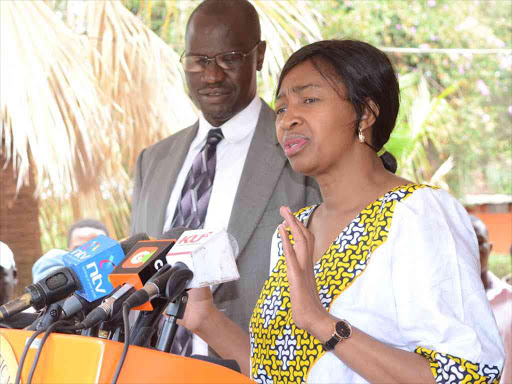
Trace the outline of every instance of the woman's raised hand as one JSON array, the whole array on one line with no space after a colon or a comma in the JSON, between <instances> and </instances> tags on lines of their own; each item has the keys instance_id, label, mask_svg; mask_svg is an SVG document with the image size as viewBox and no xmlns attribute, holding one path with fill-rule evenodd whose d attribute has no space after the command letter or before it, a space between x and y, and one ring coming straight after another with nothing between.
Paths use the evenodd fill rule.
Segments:
<instances>
[{"instance_id":1,"label":"woman's raised hand","mask_svg":"<svg viewBox=\"0 0 512 384\"><path fill-rule=\"evenodd\" d=\"M289 281L293 320L296 326L314 335L315 335L314 329L321 319L329 317L328 313L321 303L316 284L313 267L313 254L315 238L312 232L310 231L293 215L288 207L281 207L280 212L285 221L279 227L279 231L282 241L287 267L287 276ZM286 227L288 227L294 239L295 243L292 247Z\"/></svg>"}]
</instances>

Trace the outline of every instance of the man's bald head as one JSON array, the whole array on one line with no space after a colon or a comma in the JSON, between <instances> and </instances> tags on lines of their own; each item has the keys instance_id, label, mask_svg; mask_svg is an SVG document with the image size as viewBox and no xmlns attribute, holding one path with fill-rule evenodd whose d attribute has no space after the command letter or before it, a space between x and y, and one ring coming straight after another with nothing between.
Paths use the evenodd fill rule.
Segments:
<instances>
[{"instance_id":1,"label":"man's bald head","mask_svg":"<svg viewBox=\"0 0 512 384\"><path fill-rule=\"evenodd\" d=\"M188 21L186 29L186 36L188 36L191 29L195 27L195 22L203 16L210 18L217 18L222 24L237 25L243 26L244 35L247 40L256 42L261 40L261 28L258 13L252 4L246 0L204 0L193 12ZM241 30L235 27L235 30Z\"/></svg>"}]
</instances>

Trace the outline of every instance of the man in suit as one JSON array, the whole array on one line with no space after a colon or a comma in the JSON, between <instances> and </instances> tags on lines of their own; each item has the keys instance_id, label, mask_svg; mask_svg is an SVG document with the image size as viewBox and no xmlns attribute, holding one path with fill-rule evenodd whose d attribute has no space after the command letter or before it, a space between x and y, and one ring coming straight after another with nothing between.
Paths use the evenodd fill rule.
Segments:
<instances>
[{"instance_id":1,"label":"man in suit","mask_svg":"<svg viewBox=\"0 0 512 384\"><path fill-rule=\"evenodd\" d=\"M276 139L274 112L256 93L257 73L262 68L266 46L261 37L258 13L248 1L204 0L191 15L186 30L186 50L182 59L190 94L201 111L198 122L142 151L138 156L132 205L131 233L144 232L156 237L176 224L176 216L185 191L184 186L195 159L204 147L209 130L220 128L224 137L216 145L216 167L203 228L224 228L237 239L240 250L237 260L240 280L220 285L214 292L214 300L219 309L225 310L226 315L244 329L248 329L249 320L263 284L269 273L269 259L272 234L282 221L278 208L283 205L296 209L320 202L319 188L311 179L294 173ZM194 337L194 353L205 353L207 349Z\"/></svg>"}]
</instances>

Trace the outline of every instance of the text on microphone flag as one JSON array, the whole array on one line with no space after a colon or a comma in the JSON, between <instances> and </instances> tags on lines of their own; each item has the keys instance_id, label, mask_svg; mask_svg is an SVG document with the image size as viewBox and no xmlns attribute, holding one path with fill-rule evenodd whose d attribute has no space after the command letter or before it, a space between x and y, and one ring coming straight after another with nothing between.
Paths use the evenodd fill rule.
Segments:
<instances>
[{"instance_id":1,"label":"text on microphone flag","mask_svg":"<svg viewBox=\"0 0 512 384\"><path fill-rule=\"evenodd\" d=\"M100 235L67 254L63 257L63 261L66 266L72 268L77 274L82 284L82 290L77 292L81 296L90 302L94 301L104 296L113 290L113 287L109 280L109 275L114 269L124 258L124 253L120 244L116 241L104 235Z\"/></svg>"}]
</instances>

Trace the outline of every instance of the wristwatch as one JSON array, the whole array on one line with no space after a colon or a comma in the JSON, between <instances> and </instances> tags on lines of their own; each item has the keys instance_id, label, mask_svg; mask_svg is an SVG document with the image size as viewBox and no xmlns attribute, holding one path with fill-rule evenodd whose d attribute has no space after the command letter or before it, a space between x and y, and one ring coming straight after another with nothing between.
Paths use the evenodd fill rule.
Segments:
<instances>
[{"instance_id":1,"label":"wristwatch","mask_svg":"<svg viewBox=\"0 0 512 384\"><path fill-rule=\"evenodd\" d=\"M345 320L341 320L333 324L334 328L332 336L324 345L323 343L323 349L326 351L330 351L334 349L338 343L342 341L351 337L352 333L352 328L350 324Z\"/></svg>"}]
</instances>

